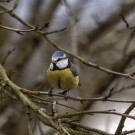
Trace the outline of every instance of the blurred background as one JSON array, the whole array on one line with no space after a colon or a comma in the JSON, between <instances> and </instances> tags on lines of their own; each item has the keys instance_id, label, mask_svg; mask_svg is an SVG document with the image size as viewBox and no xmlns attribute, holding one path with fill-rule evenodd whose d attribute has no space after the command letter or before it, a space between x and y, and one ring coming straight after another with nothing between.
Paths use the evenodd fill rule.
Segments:
<instances>
[{"instance_id":1,"label":"blurred background","mask_svg":"<svg viewBox=\"0 0 135 135\"><path fill-rule=\"evenodd\" d=\"M56 42L65 49L70 51L74 54L99 65L115 71L129 73L135 73L135 46L134 29L127 29L127 28L121 16L124 16L129 23L130 26L134 26L135 16L135 0L15 0L5 3L0 0L0 4L3 4L10 9L16 4L17 4L13 12L25 21L35 26L37 25L42 26L49 21L49 27L43 30L48 32L58 30L66 27L66 30L48 35L52 40ZM3 64L8 74L14 73L11 77L14 83L24 88L35 90L38 86L38 90L47 92L50 87L47 81L46 71L50 65L52 53L55 51L55 48L40 36L33 32L26 33L22 36L16 33L0 28L0 62L2 63L10 51L11 53ZM89 98L102 96L108 93L113 86L115 92L122 89L122 92L117 93L112 96L111 99L131 100L135 100L134 82L132 80L105 73L96 69L91 68L84 65L70 56L68 56L77 68L79 73L80 81L82 85L74 90L70 91L69 95ZM24 107L21 102L17 102L9 97L3 95L0 102L0 135L28 135L27 124L27 119ZM96 114L93 116L83 115L77 118L85 125L105 131L109 133L114 133L119 123L120 117L113 115ZM80 102L66 101L62 100L61 103L75 107L80 110L99 110L116 109L117 112L123 113L130 104L103 102L89 102L81 104ZM21 29L29 29L23 25L7 13L0 13L0 23L5 26ZM33 116L33 135L51 135L55 134L55 131L43 125ZM127 118L123 130L128 130L135 129L135 121ZM73 111L63 107L57 106L58 113L62 114ZM44 107L49 110L47 106L41 106ZM53 92L57 92L56 88ZM47 96L42 98L48 98Z\"/></svg>"}]
</instances>

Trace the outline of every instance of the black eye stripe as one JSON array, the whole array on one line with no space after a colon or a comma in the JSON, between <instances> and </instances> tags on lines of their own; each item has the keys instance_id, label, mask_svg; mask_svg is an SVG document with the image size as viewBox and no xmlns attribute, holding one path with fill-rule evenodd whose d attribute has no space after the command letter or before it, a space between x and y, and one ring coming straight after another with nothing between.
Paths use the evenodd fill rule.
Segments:
<instances>
[{"instance_id":1,"label":"black eye stripe","mask_svg":"<svg viewBox=\"0 0 135 135\"><path fill-rule=\"evenodd\" d=\"M72 67L71 66L71 63L69 59L67 58L60 58L63 59L68 59L68 65L67 66L63 68L60 68L56 65L58 64L53 62L52 65L53 63L53 68L49 70L53 71L58 70L62 70L68 68Z\"/></svg>"},{"instance_id":2,"label":"black eye stripe","mask_svg":"<svg viewBox=\"0 0 135 135\"><path fill-rule=\"evenodd\" d=\"M55 62L57 62L63 59L67 59L65 58L57 58L59 59Z\"/></svg>"}]
</instances>

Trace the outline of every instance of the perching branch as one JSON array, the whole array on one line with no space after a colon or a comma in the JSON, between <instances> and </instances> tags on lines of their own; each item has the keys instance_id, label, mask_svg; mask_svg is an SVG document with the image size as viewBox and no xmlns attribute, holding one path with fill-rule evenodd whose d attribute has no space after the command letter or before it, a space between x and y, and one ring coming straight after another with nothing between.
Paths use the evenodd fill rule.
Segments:
<instances>
[{"instance_id":1,"label":"perching branch","mask_svg":"<svg viewBox=\"0 0 135 135\"><path fill-rule=\"evenodd\" d=\"M118 99L120 100L113 99L109 99L110 93L109 91L109 94L105 96L101 97L93 98L86 98L78 97L68 96L68 99L75 101L78 101L82 103L84 102L95 101L103 101L106 102L104 101L113 102L128 103L135 103L135 100L122 100ZM31 96L32 95L48 95L48 92L36 91L30 91L26 89L21 89L22 92L26 94ZM63 101L64 100L64 96L58 93L52 93L52 96L61 97L62 97ZM60 99L61 101L61 98Z\"/></svg>"},{"instance_id":2,"label":"perching branch","mask_svg":"<svg viewBox=\"0 0 135 135\"><path fill-rule=\"evenodd\" d=\"M32 95L33 91L30 91L22 88L17 86L18 85L16 85L11 81L10 80L7 76L5 71L3 67L0 64L0 77L6 85L12 89L13 91L24 104L26 106L33 110L37 115L40 120L41 121L46 125L48 125L54 128L59 132L60 132L61 135L65 135L69 134L76 135L76 132L78 133L78 132L71 129L70 128L66 129L64 126L59 123L55 122L57 119L70 118L74 116L85 114L111 114L115 115L122 116L123 119L128 118L135 119L135 116L128 115L127 113L123 113L123 114L115 112L115 110L114 109L101 111L87 111L77 112L69 114L59 115L52 117L49 116L39 107L26 96L21 92L24 92L26 93L27 90L27 95L31 93ZM81 134L79 135L86 135L83 133ZM41 94L39 93L41 92L37 93L34 92L36 94ZM108 98L110 94L110 92L109 91ZM60 96L59 94L56 96ZM36 92L38 92L37 90ZM28 92L29 91L29 93Z\"/></svg>"},{"instance_id":3,"label":"perching branch","mask_svg":"<svg viewBox=\"0 0 135 135\"><path fill-rule=\"evenodd\" d=\"M66 134L60 126L59 128L59 125L55 122L52 120L52 118L42 111L40 107L39 107L26 97L21 91L22 88L16 85L10 81L6 74L6 73L3 67L0 65L0 76L4 82L6 82L9 87L12 88L13 91L24 104L24 105L29 107L30 108L36 113L37 113L38 118L46 125L49 125L54 128L62 135L66 135Z\"/></svg>"},{"instance_id":4,"label":"perching branch","mask_svg":"<svg viewBox=\"0 0 135 135\"><path fill-rule=\"evenodd\" d=\"M9 77L4 70L2 66L0 66L0 80L2 83L0 84L0 88L4 91L8 92L8 88L12 90L13 91L13 95L17 95L18 98L24 103L25 107L31 108L30 109L30 110L36 113L39 120L43 122L44 124L49 126L53 128L55 130L59 132L59 134L66 135L71 135L69 134L77 135L75 134L82 135L88 135L89 131L93 131L94 133L98 133L104 135L108 134L108 133L96 130L89 127L86 127L82 124L78 122L78 123L71 120L70 121L65 121L67 120L75 116L79 115L83 116L83 114L94 115L99 113L100 114L118 115L118 116L122 117L117 130L119 129L118 134L125 134L127 133L125 132L122 133L123 126L126 119L127 118L135 119L135 116L129 115L129 111L132 108L128 108L128 112L123 113L119 113L114 110L104 110L98 111L94 110L88 111L80 111L75 108L58 103L58 100L64 99L62 94L57 93L53 93L54 97L50 97L52 98L46 96L44 100L42 96L42 98L38 96L47 95L49 94L46 92L36 91L32 91L19 87L12 82L9 78ZM121 61L124 63L122 66L125 68L111 68L113 69L111 70L103 67L94 63L92 63L82 58L73 52L72 53L61 47L61 46L54 42L46 35L50 34L65 30L67 28L63 28L59 30L53 31L47 32L49 31L44 31L44 28L48 27L48 24L46 24L42 27L40 28L37 26L35 27L30 24L19 17L10 10L4 6L0 4L0 7L11 16L11 17L16 19L23 24L28 27L28 30L21 30L8 27L1 25L0 28L6 29L6 30L15 32L21 35L25 32L30 32L34 31L37 35L38 34L46 40L55 48L63 51L75 58L86 66L91 67L104 72L112 76L116 75L119 77L123 77L128 78L132 80L135 80L135 72L131 73L120 73L128 66L123 66L124 65L131 63L126 61L133 60L135 52L129 59L127 55L125 58L126 60L123 62L123 59ZM122 100L120 99L116 100L111 98L114 93L115 95L115 92L111 91L114 89L111 89L107 95L101 97L95 98L89 98L75 97L69 96L69 100L79 101L80 103L92 101L113 102L127 103L131 103L135 104L135 101L127 100ZM56 105L60 105L76 111L77 112L67 114L59 115L56 112ZM52 105L52 109L53 115L49 114L45 109L40 107L42 105ZM70 124L69 125L74 127L75 125L75 128L68 128L64 125L63 127L64 119L66 124ZM134 33L132 33L127 41L127 43L129 43L134 35ZM126 19L122 21L124 21L128 27L130 26L126 20ZM127 48L128 44L125 45L125 50L127 50ZM2 86L3 81L6 87L2 87ZM126 134L130 133L134 132L135 131L130 131ZM121 67L119 63L118 67ZM30 129L30 134L32 134Z\"/></svg>"},{"instance_id":5,"label":"perching branch","mask_svg":"<svg viewBox=\"0 0 135 135\"><path fill-rule=\"evenodd\" d=\"M74 135L91 135L90 133L86 134L82 131L77 131L70 128L66 128L60 123L56 120L54 121L52 117L46 114L44 110L43 112L43 109L38 106L33 102L24 94L23 95L22 90L26 90L16 85L10 80L6 74L6 73L3 67L2 66L1 64L0 66L0 75L1 81L5 82L6 85L11 88L15 95L22 101L24 105L28 107L32 110L37 114L37 116L41 122L42 122L46 125L51 127L57 130L60 134L61 135L71 135L69 134ZM2 84L1 82L0 85ZM27 91L29 91L28 89Z\"/></svg>"}]
</instances>

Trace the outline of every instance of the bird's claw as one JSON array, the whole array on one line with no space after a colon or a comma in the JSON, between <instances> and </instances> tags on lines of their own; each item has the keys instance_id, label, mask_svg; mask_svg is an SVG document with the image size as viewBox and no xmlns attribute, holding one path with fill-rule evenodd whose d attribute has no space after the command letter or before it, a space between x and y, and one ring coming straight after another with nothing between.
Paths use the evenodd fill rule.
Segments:
<instances>
[{"instance_id":1,"label":"bird's claw","mask_svg":"<svg viewBox=\"0 0 135 135\"><path fill-rule=\"evenodd\" d=\"M64 96L64 97L67 102L68 99L67 92Z\"/></svg>"},{"instance_id":2,"label":"bird's claw","mask_svg":"<svg viewBox=\"0 0 135 135\"><path fill-rule=\"evenodd\" d=\"M52 94L52 90L53 88L48 91L48 96L50 97L54 96Z\"/></svg>"},{"instance_id":3,"label":"bird's claw","mask_svg":"<svg viewBox=\"0 0 135 135\"><path fill-rule=\"evenodd\" d=\"M66 91L61 92L60 94L64 95L65 100L68 100L68 93L67 95L68 91L64 90Z\"/></svg>"}]
</instances>

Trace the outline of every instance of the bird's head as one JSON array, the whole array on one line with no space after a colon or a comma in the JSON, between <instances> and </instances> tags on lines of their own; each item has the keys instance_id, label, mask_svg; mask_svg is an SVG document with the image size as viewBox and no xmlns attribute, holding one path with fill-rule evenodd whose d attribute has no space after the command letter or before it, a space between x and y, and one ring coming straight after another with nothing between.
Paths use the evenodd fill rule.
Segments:
<instances>
[{"instance_id":1,"label":"bird's head","mask_svg":"<svg viewBox=\"0 0 135 135\"><path fill-rule=\"evenodd\" d=\"M70 67L71 64L65 53L61 51L55 51L53 55L52 56L51 61L52 59L52 62L50 66L50 69L53 70L60 70Z\"/></svg>"}]
</instances>

